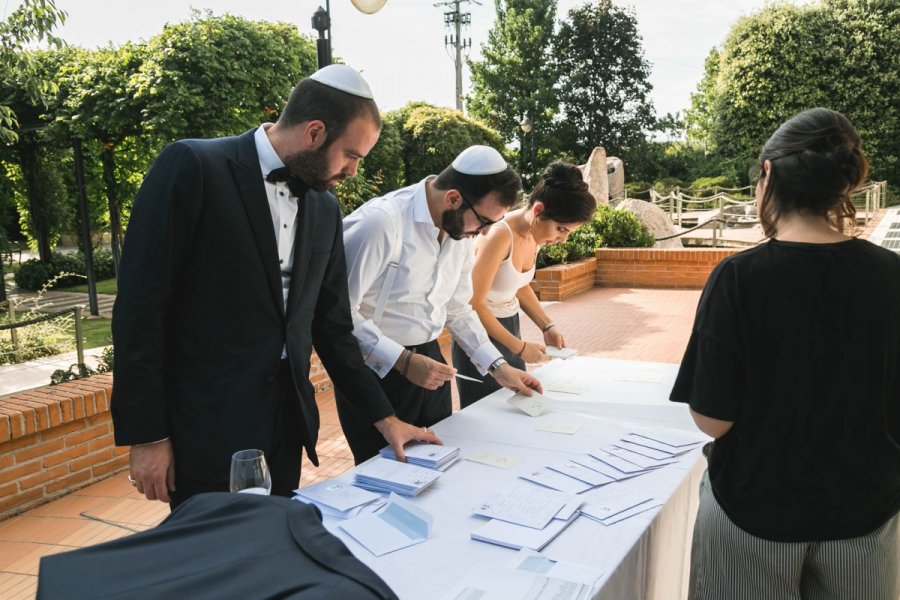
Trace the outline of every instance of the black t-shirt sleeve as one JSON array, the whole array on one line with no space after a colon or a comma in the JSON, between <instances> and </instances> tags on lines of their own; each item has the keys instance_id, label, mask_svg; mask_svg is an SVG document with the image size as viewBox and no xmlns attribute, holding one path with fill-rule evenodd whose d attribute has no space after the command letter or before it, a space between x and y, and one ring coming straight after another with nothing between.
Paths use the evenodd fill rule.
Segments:
<instances>
[{"instance_id":1,"label":"black t-shirt sleeve","mask_svg":"<svg viewBox=\"0 0 900 600\"><path fill-rule=\"evenodd\" d=\"M739 322L739 300L734 293L734 273L727 262L723 262L713 271L701 296L691 336L669 400L689 404L694 411L708 417L728 421L737 421L740 409L741 393L744 388L743 358Z\"/></svg>"}]
</instances>

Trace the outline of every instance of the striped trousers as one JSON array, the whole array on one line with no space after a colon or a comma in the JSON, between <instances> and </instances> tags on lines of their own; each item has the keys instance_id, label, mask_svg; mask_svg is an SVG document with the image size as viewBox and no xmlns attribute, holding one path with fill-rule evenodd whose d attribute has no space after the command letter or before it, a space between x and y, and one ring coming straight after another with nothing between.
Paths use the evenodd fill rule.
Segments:
<instances>
[{"instance_id":1,"label":"striped trousers","mask_svg":"<svg viewBox=\"0 0 900 600\"><path fill-rule=\"evenodd\" d=\"M900 595L900 532L897 514L871 533L855 538L828 541L792 543L772 541L754 536L737 527L724 512L714 497L706 472L700 484L700 499L692 546L689 599L698 600L897 600Z\"/></svg>"}]
</instances>

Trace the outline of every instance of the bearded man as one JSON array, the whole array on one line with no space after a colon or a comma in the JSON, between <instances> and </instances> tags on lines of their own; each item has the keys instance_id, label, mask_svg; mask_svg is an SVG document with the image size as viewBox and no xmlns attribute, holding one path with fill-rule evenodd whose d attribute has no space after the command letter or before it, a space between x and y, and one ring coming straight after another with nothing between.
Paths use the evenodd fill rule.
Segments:
<instances>
[{"instance_id":1,"label":"bearded man","mask_svg":"<svg viewBox=\"0 0 900 600\"><path fill-rule=\"evenodd\" d=\"M331 378L347 392L347 410L374 429L400 453L407 440L439 442L433 434L399 421L371 371L365 366L352 331L340 213L330 187L356 173L359 162L377 142L382 124L368 84L349 66L332 64L297 84L277 122L264 124L237 137L178 141L166 147L151 167L135 199L121 261L113 323L116 354L112 406L116 444L130 446L130 480L145 497L170 503L172 508L196 493L228 490L231 454L242 449L263 449L270 468L273 494L290 496L299 483L302 447L315 465L319 418L308 370L313 346Z\"/></svg>"},{"instance_id":2,"label":"bearded man","mask_svg":"<svg viewBox=\"0 0 900 600\"><path fill-rule=\"evenodd\" d=\"M493 344L469 302L472 293L471 272L474 261L473 238L484 233L521 199L521 179L494 148L473 145L462 152L446 169L413 185L367 202L344 220L344 236L354 332L367 365L376 373L399 419L426 428L452 414L450 382L457 372L443 358L437 340L445 325L483 376L493 376L502 386L531 396L531 390L543 391L538 379L508 364ZM353 392L336 383L336 399L341 424L357 464L375 455L383 444L376 430L353 410Z\"/></svg>"}]
</instances>

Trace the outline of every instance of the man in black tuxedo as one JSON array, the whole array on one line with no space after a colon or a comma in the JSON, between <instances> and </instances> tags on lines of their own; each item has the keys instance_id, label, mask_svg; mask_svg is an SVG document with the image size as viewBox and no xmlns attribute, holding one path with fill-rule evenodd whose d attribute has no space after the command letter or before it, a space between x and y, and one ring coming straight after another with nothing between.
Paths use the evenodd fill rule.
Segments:
<instances>
[{"instance_id":1,"label":"man in black tuxedo","mask_svg":"<svg viewBox=\"0 0 900 600\"><path fill-rule=\"evenodd\" d=\"M353 334L339 206L328 188L357 172L358 163L378 141L381 119L366 82L347 65L330 65L297 84L276 124L266 123L239 136L207 140L181 140L166 147L149 170L134 203L120 266L112 332L116 351L112 408L116 445L130 445L130 479L145 497L170 502L173 507L196 493L228 490L231 454L241 449L263 449L272 472L272 494L288 495L298 486L302 447L315 465L319 419L314 393L308 378L313 346L329 374L351 401L358 418L373 423L397 452L411 439L440 443L432 433L399 421L370 369L364 363Z\"/></svg>"}]
</instances>

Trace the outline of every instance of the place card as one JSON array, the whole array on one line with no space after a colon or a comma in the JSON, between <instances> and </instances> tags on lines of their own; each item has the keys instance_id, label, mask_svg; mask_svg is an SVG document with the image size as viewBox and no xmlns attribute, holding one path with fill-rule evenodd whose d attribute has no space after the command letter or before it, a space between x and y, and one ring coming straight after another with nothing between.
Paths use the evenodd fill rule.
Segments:
<instances>
[{"instance_id":1,"label":"place card","mask_svg":"<svg viewBox=\"0 0 900 600\"><path fill-rule=\"evenodd\" d=\"M535 431L544 431L554 433L565 434L570 435L574 434L580 430L582 426L578 424L552 423L546 423L535 427Z\"/></svg>"},{"instance_id":2,"label":"place card","mask_svg":"<svg viewBox=\"0 0 900 600\"><path fill-rule=\"evenodd\" d=\"M533 392L533 395L530 397L519 394L513 396L507 402L530 416L535 417L539 416L544 413L552 407L552 401L548 398L537 392Z\"/></svg>"},{"instance_id":3,"label":"place card","mask_svg":"<svg viewBox=\"0 0 900 600\"><path fill-rule=\"evenodd\" d=\"M484 464L494 467L506 469L515 465L522 461L519 458L510 456L505 456L489 452L485 452L477 455L464 458L467 460Z\"/></svg>"}]
</instances>

